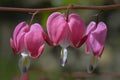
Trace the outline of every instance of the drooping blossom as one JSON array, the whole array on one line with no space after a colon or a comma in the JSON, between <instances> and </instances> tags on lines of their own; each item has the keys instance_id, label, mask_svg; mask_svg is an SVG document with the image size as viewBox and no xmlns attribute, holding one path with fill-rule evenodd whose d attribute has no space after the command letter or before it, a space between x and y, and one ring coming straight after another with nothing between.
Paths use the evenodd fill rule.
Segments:
<instances>
[{"instance_id":1,"label":"drooping blossom","mask_svg":"<svg viewBox=\"0 0 120 80\"><path fill-rule=\"evenodd\" d=\"M92 55L92 57L90 59L88 66L88 72L91 73L94 69L96 66L98 62L98 60L101 56L103 52L105 44L106 37L107 33L107 28L105 23L104 22L100 22L97 24L96 22L92 21L91 21L87 28L86 33L87 36L88 34L88 37L86 41L86 53Z\"/></svg>"},{"instance_id":2,"label":"drooping blossom","mask_svg":"<svg viewBox=\"0 0 120 80\"><path fill-rule=\"evenodd\" d=\"M64 14L57 12L52 13L48 18L47 23L47 30L49 38L46 37L46 42L47 40L48 44L55 46L60 45L62 47L61 54L61 65L64 66L67 58L67 47L70 46L77 48L81 46L85 41L87 37L88 36L84 36L85 27L84 26L84 22L77 14L73 13L68 16Z\"/></svg>"},{"instance_id":3,"label":"drooping blossom","mask_svg":"<svg viewBox=\"0 0 120 80\"><path fill-rule=\"evenodd\" d=\"M22 56L22 57L19 62L19 66L22 73L25 73L29 67L30 63L29 58L29 56L34 59L39 58L42 53L44 49L44 43L43 45L44 41L43 36L44 33L42 28L40 24L37 23L33 24L30 26L25 22L22 22L18 24L15 28L13 34L13 38L10 39L10 43L13 50L15 54L21 54Z\"/></svg>"}]
</instances>

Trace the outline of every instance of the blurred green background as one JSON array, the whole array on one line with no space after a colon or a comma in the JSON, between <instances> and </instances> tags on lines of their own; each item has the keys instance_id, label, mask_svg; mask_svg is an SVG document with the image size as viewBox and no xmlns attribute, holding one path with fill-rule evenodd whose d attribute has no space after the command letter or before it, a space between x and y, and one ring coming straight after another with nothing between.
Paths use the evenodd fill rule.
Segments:
<instances>
[{"instance_id":1,"label":"blurred green background","mask_svg":"<svg viewBox=\"0 0 120 80\"><path fill-rule=\"evenodd\" d=\"M108 11L104 11L99 18L100 21L104 21L107 25L108 29L108 33L107 37L106 44L103 54L95 71L96 74L103 73L102 76L100 75L89 77L89 76L86 72L86 64L87 56L85 53L84 45L80 48L74 49L76 48L69 47L68 50L69 54L68 55L68 62L65 67L61 67L59 63L59 59L60 55L61 47L51 47L46 44L45 49L42 55L39 59L35 60L31 59L31 65L29 70L29 74L30 80L120 80L120 10L110 10ZM18 66L18 61L21 56L19 55L13 55L12 49L11 49L9 41L10 37L12 37L13 31L15 27L19 22L24 21L29 22L31 18L31 14L30 13L20 12L4 12L0 11L0 80L15 80L20 77L20 72ZM69 4L82 5L86 6L95 5L105 5L116 4L120 4L120 0L0 0L0 7L9 7L38 8L58 7L59 6L68 6ZM80 15L84 20L86 25L86 27L91 20L96 20L96 17L93 17L100 11L94 10L72 10L69 12L74 12L80 14ZM38 14L37 14L34 19L32 23L37 22L43 25L44 30L46 31L46 23L47 17L52 13L50 12L42 12ZM66 12L65 9L64 11L60 11L62 12ZM76 73L80 73L80 75L78 74Z\"/></svg>"}]
</instances>

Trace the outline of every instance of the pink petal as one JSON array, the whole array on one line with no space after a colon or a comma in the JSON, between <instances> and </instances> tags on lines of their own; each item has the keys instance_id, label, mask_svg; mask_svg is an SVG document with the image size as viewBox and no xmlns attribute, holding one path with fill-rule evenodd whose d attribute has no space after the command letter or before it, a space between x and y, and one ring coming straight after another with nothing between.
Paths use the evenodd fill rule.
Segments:
<instances>
[{"instance_id":1,"label":"pink petal","mask_svg":"<svg viewBox=\"0 0 120 80\"><path fill-rule=\"evenodd\" d=\"M105 42L106 37L107 33L107 27L106 26L103 22L99 22L97 26L96 31L95 29L92 33L93 36L94 34L94 36L97 40L98 42L99 40L100 44L104 44ZM99 36L98 37L98 35L99 35Z\"/></svg>"},{"instance_id":2,"label":"pink petal","mask_svg":"<svg viewBox=\"0 0 120 80\"><path fill-rule=\"evenodd\" d=\"M85 50L86 54L90 54L90 50L91 50L89 46L90 45L88 41L89 40L86 41Z\"/></svg>"},{"instance_id":3,"label":"pink petal","mask_svg":"<svg viewBox=\"0 0 120 80\"><path fill-rule=\"evenodd\" d=\"M27 25L26 22L22 22L18 24L15 28L13 34L13 40L16 47L17 44L17 36L22 28Z\"/></svg>"},{"instance_id":4,"label":"pink petal","mask_svg":"<svg viewBox=\"0 0 120 80\"><path fill-rule=\"evenodd\" d=\"M54 45L58 45L58 44L60 41L61 40L65 37L62 37L66 35L67 28L68 30L68 25L66 21L64 16L66 15L62 14L61 14L57 12L56 12L52 14L48 17L47 24L47 28L48 34L51 40L53 41Z\"/></svg>"},{"instance_id":5,"label":"pink petal","mask_svg":"<svg viewBox=\"0 0 120 80\"><path fill-rule=\"evenodd\" d=\"M47 34L43 33L43 37L45 41L46 41L49 46L54 46L53 42L51 41Z\"/></svg>"},{"instance_id":6,"label":"pink petal","mask_svg":"<svg viewBox=\"0 0 120 80\"><path fill-rule=\"evenodd\" d=\"M84 33L84 21L78 16L80 15L75 14L71 14L69 17L68 22L71 34L70 33L71 41L73 46L76 47L81 44L78 43L80 43Z\"/></svg>"},{"instance_id":7,"label":"pink petal","mask_svg":"<svg viewBox=\"0 0 120 80\"><path fill-rule=\"evenodd\" d=\"M18 24L15 28L13 34L13 39L10 39L11 47L12 47L14 52L17 53L21 51L24 47L23 46L24 42L23 41L24 35L26 31L28 29L28 24L27 26L26 22L22 22ZM26 29L26 28L27 28L27 29Z\"/></svg>"},{"instance_id":8,"label":"pink petal","mask_svg":"<svg viewBox=\"0 0 120 80\"><path fill-rule=\"evenodd\" d=\"M78 48L83 45L86 40L87 40L88 36L89 35L85 35L79 42L80 43L78 43L73 47Z\"/></svg>"},{"instance_id":9,"label":"pink petal","mask_svg":"<svg viewBox=\"0 0 120 80\"><path fill-rule=\"evenodd\" d=\"M107 27L106 26L103 22L99 22L96 28L95 27L94 25L89 26L91 25L89 25L87 30L88 36L89 34L88 38L86 42L86 52L89 52L91 49L93 53L96 57L100 57L101 56L104 49L107 32ZM89 23L91 24L94 22Z\"/></svg>"},{"instance_id":10,"label":"pink petal","mask_svg":"<svg viewBox=\"0 0 120 80\"><path fill-rule=\"evenodd\" d=\"M12 49L15 54L18 53L18 52L14 44L14 42L12 38L10 38L10 44L12 48Z\"/></svg>"},{"instance_id":11,"label":"pink petal","mask_svg":"<svg viewBox=\"0 0 120 80\"><path fill-rule=\"evenodd\" d=\"M40 25L36 23L32 25L31 24L30 31L27 33L26 34L24 39L25 45L30 54L29 55L33 58L38 58L41 54L41 53L44 48L43 44L44 40L42 35L43 31L41 25Z\"/></svg>"},{"instance_id":12,"label":"pink petal","mask_svg":"<svg viewBox=\"0 0 120 80\"><path fill-rule=\"evenodd\" d=\"M18 51L22 51L25 50L24 39L25 34L27 33L29 29L28 25L27 25L22 28L17 36L17 43L16 48L17 46Z\"/></svg>"},{"instance_id":13,"label":"pink petal","mask_svg":"<svg viewBox=\"0 0 120 80\"><path fill-rule=\"evenodd\" d=\"M92 31L94 31L96 28L96 22L92 21L91 21L87 27L86 31L86 35L88 35L88 40L86 42L85 48L86 46L85 51L88 55L89 54L91 49L90 50L90 46L89 39L91 38L89 38Z\"/></svg>"},{"instance_id":14,"label":"pink petal","mask_svg":"<svg viewBox=\"0 0 120 80\"><path fill-rule=\"evenodd\" d=\"M34 51L36 52L32 52L29 54L31 58L35 59L39 58L42 53L44 49L44 43L43 46L42 44L38 50L38 52ZM36 53L37 53L37 54L36 55Z\"/></svg>"},{"instance_id":15,"label":"pink petal","mask_svg":"<svg viewBox=\"0 0 120 80\"><path fill-rule=\"evenodd\" d=\"M96 30L95 30L92 32L93 40L90 41L92 46L92 50L93 50L95 56L101 56L104 49L106 37L107 33L107 29L106 25L102 22L99 22L97 27Z\"/></svg>"},{"instance_id":16,"label":"pink petal","mask_svg":"<svg viewBox=\"0 0 120 80\"><path fill-rule=\"evenodd\" d=\"M102 45L98 42L100 41L97 41L93 35L90 35L89 45L90 43L89 47L90 46L92 51L95 56L100 57L100 55L101 55L104 48L104 45Z\"/></svg>"},{"instance_id":17,"label":"pink petal","mask_svg":"<svg viewBox=\"0 0 120 80\"><path fill-rule=\"evenodd\" d=\"M96 29L96 22L92 21L91 21L87 27L86 34L87 35L91 33L92 31Z\"/></svg>"}]
</instances>

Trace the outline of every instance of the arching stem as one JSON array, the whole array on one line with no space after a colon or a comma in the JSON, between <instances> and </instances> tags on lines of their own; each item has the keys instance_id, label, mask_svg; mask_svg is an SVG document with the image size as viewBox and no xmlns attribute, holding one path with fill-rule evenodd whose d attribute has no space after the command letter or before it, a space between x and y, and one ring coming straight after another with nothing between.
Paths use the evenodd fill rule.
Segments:
<instances>
[{"instance_id":1,"label":"arching stem","mask_svg":"<svg viewBox=\"0 0 120 80\"><path fill-rule=\"evenodd\" d=\"M29 25L31 25L33 20L35 16L39 11L34 11L36 12L32 13L32 15Z\"/></svg>"},{"instance_id":2,"label":"arching stem","mask_svg":"<svg viewBox=\"0 0 120 80\"><path fill-rule=\"evenodd\" d=\"M70 9L75 5L71 4L67 7L66 14L66 20L68 23L68 18L70 10Z\"/></svg>"}]
</instances>

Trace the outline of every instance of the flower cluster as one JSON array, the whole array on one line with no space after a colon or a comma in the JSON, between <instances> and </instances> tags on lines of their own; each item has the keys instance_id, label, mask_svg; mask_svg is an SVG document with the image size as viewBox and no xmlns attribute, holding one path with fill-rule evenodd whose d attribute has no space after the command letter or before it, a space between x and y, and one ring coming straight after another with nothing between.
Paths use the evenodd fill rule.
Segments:
<instances>
[{"instance_id":1,"label":"flower cluster","mask_svg":"<svg viewBox=\"0 0 120 80\"><path fill-rule=\"evenodd\" d=\"M87 28L88 29L85 29L85 25L83 20L81 19L79 15L75 13L71 13L70 15L63 14L59 12L54 12L48 17L47 24L47 31L48 35L44 32L41 25L37 23L30 25L29 26L26 22L22 22L17 25L13 33L13 38L10 39L10 41L11 47L12 47L15 54L21 53L22 57L19 62L19 66L22 72L22 73L26 73L26 72L30 65L29 56L34 59L39 58L42 53L44 49L44 41L45 41L51 46L56 46L60 45L62 47L60 59L61 66L64 66L66 62L67 58L67 54L68 54L67 50L68 46L70 46L74 48L78 48L82 46L85 42L86 44L86 53L92 55L92 57L89 61L88 72L92 72L96 66L96 61L97 63L98 58L100 58L102 54L104 49L107 32L107 28L104 22L101 22L97 23L93 21L91 21Z\"/></svg>"}]
</instances>

